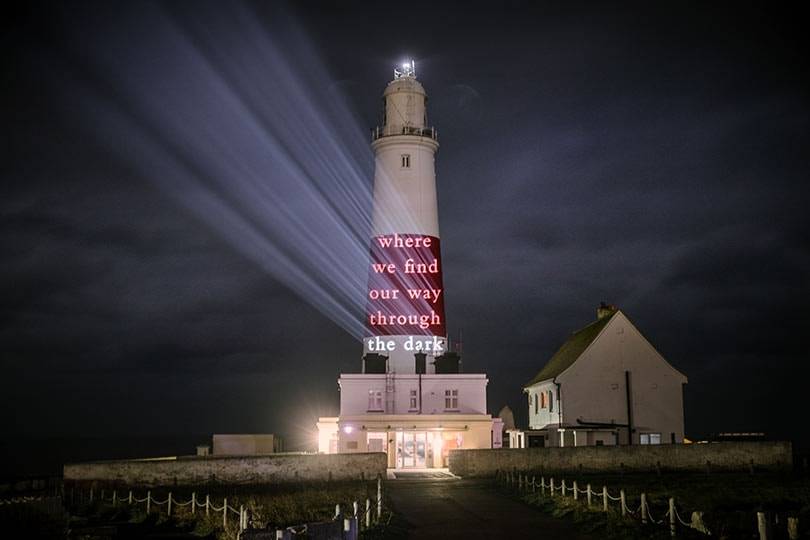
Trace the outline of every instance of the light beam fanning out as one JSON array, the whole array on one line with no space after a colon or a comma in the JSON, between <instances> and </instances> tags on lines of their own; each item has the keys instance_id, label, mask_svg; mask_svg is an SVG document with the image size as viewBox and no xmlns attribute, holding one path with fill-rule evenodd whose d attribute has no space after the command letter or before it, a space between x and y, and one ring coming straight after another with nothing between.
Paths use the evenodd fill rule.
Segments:
<instances>
[{"instance_id":1,"label":"light beam fanning out","mask_svg":"<svg viewBox=\"0 0 810 540\"><path fill-rule=\"evenodd\" d=\"M365 127L359 124L305 37L290 18L277 10L261 18L245 5L214 6L197 3L191 15L185 14L182 23L161 7L139 4L104 7L72 7L69 16L81 19L73 28L94 28L71 36L83 75L70 105L85 120L92 117L93 128L106 143L181 204L187 206L233 246L357 338L363 337L371 221L371 167L373 162Z\"/></svg>"}]
</instances>

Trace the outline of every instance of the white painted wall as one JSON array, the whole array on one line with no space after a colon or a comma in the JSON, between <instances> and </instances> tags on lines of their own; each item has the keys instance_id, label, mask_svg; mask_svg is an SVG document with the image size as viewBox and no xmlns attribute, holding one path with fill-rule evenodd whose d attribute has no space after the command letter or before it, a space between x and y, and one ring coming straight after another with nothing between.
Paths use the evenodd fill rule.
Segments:
<instances>
[{"instance_id":1,"label":"white painted wall","mask_svg":"<svg viewBox=\"0 0 810 540\"><path fill-rule=\"evenodd\" d=\"M675 442L682 442L684 429L682 387L688 380L667 362L641 334L620 310L615 314L597 339L573 365L559 376L563 403L563 423L572 424L579 418L590 421L627 423L625 379L624 372L628 369L631 373L633 424L637 431L634 437L634 443L638 442L638 432L660 432L662 443L670 443L670 433L675 433Z\"/></svg>"},{"instance_id":2,"label":"white painted wall","mask_svg":"<svg viewBox=\"0 0 810 540\"><path fill-rule=\"evenodd\" d=\"M340 387L340 416L368 414L368 390L378 390L382 392L384 410L379 414L419 414L417 403L417 409L410 408L410 391L415 389L418 398L420 377L414 374L389 374L394 383L393 401L386 399L386 374L341 374L338 382ZM486 414L486 388L488 381L485 374L455 374L439 375L421 375L422 414L445 414L445 389L458 390L458 410L451 412L461 414Z\"/></svg>"},{"instance_id":3,"label":"white painted wall","mask_svg":"<svg viewBox=\"0 0 810 540\"><path fill-rule=\"evenodd\" d=\"M403 135L386 137L377 140L373 145L376 154L375 165L373 220L372 232L374 236L398 233L402 234L411 233L439 237L439 232L435 169L435 153L439 143L431 139ZM402 167L402 154L410 155L410 167Z\"/></svg>"},{"instance_id":4,"label":"white painted wall","mask_svg":"<svg viewBox=\"0 0 810 540\"><path fill-rule=\"evenodd\" d=\"M559 422L559 412L560 410L557 395L556 385L551 382L543 382L532 386L526 394L529 401L529 429L541 429L549 424L555 424ZM539 399L539 393L546 393L546 407L538 406L535 413L535 399ZM554 399L553 404L553 408L550 408L548 403L548 392L553 392Z\"/></svg>"}]
</instances>

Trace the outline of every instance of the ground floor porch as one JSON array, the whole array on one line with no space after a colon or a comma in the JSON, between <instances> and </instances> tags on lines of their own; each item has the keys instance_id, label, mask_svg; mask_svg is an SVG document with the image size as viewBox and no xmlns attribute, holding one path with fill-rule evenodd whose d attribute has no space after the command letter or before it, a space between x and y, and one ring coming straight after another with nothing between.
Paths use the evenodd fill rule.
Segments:
<instances>
[{"instance_id":1,"label":"ground floor porch","mask_svg":"<svg viewBox=\"0 0 810 540\"><path fill-rule=\"evenodd\" d=\"M384 452L388 457L388 467L395 469L437 469L447 467L450 449L501 448L501 424L500 419L485 415L364 415L360 416L320 418L317 425L319 433L319 453Z\"/></svg>"},{"instance_id":2,"label":"ground floor porch","mask_svg":"<svg viewBox=\"0 0 810 540\"><path fill-rule=\"evenodd\" d=\"M619 429L592 428L576 426L564 426L554 425L539 429L523 430L519 429L507 430L509 448L556 447L601 446L607 446L619 444Z\"/></svg>"}]
</instances>

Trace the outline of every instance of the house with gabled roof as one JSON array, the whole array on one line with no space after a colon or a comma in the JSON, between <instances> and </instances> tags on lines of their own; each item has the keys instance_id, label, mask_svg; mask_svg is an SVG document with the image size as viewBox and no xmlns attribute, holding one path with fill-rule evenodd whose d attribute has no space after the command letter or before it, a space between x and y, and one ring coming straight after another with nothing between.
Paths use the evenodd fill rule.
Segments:
<instances>
[{"instance_id":1,"label":"house with gabled roof","mask_svg":"<svg viewBox=\"0 0 810 540\"><path fill-rule=\"evenodd\" d=\"M683 388L688 378L671 365L642 334L620 309L603 303L597 310L597 320L572 334L537 374L522 388L529 400L529 431L510 431L510 446L566 446L682 443L684 434Z\"/></svg>"}]
</instances>

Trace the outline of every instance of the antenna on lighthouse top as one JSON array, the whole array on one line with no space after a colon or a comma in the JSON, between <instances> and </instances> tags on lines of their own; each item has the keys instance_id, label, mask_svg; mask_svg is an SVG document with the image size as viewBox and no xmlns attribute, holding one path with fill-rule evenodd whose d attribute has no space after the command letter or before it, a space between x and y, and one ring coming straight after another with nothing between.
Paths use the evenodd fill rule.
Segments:
<instances>
[{"instance_id":1,"label":"antenna on lighthouse top","mask_svg":"<svg viewBox=\"0 0 810 540\"><path fill-rule=\"evenodd\" d=\"M400 66L394 67L394 78L411 77L415 78L415 63L411 58L410 62L405 62Z\"/></svg>"}]
</instances>

